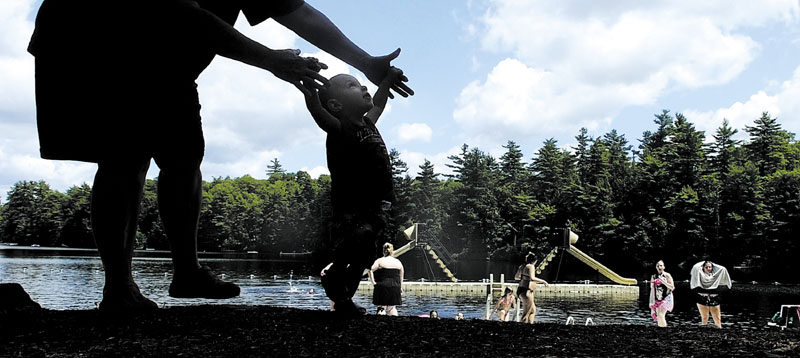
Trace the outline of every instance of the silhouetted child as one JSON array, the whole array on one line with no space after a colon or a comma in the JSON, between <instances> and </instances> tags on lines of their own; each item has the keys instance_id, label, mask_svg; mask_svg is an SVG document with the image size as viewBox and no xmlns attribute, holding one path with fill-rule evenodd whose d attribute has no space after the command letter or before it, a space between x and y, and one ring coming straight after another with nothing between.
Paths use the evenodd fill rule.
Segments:
<instances>
[{"instance_id":1,"label":"silhouetted child","mask_svg":"<svg viewBox=\"0 0 800 358\"><path fill-rule=\"evenodd\" d=\"M381 233L391 218L389 213L394 197L392 171L390 160L385 144L375 124L385 108L391 85L404 77L401 70L391 67L377 89L373 98L357 79L350 75L340 74L331 78L327 87L317 90L310 79L303 82L306 104L318 126L328 134L326 143L328 167L331 174L331 195L334 225L328 250L333 252L332 264L321 278L327 295L334 303L334 311L346 315L362 315L366 313L365 309L354 304L352 299L365 272L372 264L376 257L376 245Z\"/></svg>"}]
</instances>

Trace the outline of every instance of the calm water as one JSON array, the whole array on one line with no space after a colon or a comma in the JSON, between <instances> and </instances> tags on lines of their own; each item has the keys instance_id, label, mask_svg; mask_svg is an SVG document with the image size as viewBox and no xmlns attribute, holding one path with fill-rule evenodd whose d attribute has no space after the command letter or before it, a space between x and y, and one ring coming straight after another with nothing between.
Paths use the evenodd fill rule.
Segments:
<instances>
[{"instance_id":1,"label":"calm water","mask_svg":"<svg viewBox=\"0 0 800 358\"><path fill-rule=\"evenodd\" d=\"M241 285L243 291L239 297L225 300L174 299L166 295L172 276L170 260L162 258L134 258L135 277L143 293L163 307L202 304L266 305L325 310L329 304L317 277L312 277L308 267L301 263L252 260L207 259L201 260L219 274ZM0 282L16 282L22 284L31 297L45 308L57 310L78 309L93 309L99 303L104 282L104 272L99 258L88 256L10 255L0 249ZM641 287L639 299L606 295L576 298L537 297L537 322L563 323L570 316L574 317L577 324L582 324L590 317L595 324L630 324L653 325L647 306L647 287ZM723 296L722 317L724 326L745 329L765 329L767 320L784 304L800 304L800 288L796 286L742 283L736 282L731 290ZM408 293L404 297L404 304L399 310L401 315L423 315L435 308L443 318L454 317L457 312L462 312L466 318L482 318L485 312L486 298L482 296L420 295ZM690 294L687 282L678 282L675 311L668 315L669 324L692 325L699 323L699 315ZM368 308L372 307L371 298L359 292L355 298L356 302ZM416 279L407 275L406 280Z\"/></svg>"}]
</instances>

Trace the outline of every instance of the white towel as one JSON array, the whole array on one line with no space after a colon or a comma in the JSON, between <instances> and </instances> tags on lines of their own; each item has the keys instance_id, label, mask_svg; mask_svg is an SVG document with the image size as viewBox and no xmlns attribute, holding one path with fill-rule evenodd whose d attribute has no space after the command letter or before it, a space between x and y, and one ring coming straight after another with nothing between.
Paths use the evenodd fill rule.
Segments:
<instances>
[{"instance_id":1,"label":"white towel","mask_svg":"<svg viewBox=\"0 0 800 358\"><path fill-rule=\"evenodd\" d=\"M702 268L705 261L701 261L694 265L691 271L690 288L693 289L699 287L706 289L716 289L721 285L727 286L729 289L732 285L730 277L726 268L718 264L714 264L710 275L705 273Z\"/></svg>"}]
</instances>

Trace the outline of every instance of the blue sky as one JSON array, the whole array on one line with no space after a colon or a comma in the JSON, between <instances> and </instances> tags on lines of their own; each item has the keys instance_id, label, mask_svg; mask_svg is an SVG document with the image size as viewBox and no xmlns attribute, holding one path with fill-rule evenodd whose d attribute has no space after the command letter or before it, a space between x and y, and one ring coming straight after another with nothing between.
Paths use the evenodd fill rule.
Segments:
<instances>
[{"instance_id":1,"label":"blue sky","mask_svg":"<svg viewBox=\"0 0 800 358\"><path fill-rule=\"evenodd\" d=\"M800 129L800 0L751 1L563 1L475 0L469 1L311 0L307 1L330 17L352 40L374 56L389 53L400 46L403 54L393 63L405 71L416 96L392 100L378 125L389 148L396 148L414 176L425 159L432 161L438 173L447 173L448 155L457 154L464 143L499 157L508 139L519 143L528 163L546 138L555 138L561 147L570 148L580 127L587 127L590 136L601 136L614 128L636 146L643 131L654 129L653 115L665 109L681 113L710 136L726 117L744 138L744 128L766 110L778 118L784 129L797 133ZM300 92L265 72L218 57L198 80L207 145L203 171L205 178L248 175L264 179L266 166L276 157L288 171L306 170L315 177L326 171L324 136L307 113ZM25 52L39 0L4 0L0 12L0 203L13 184L22 180L44 180L59 191L93 180L94 164L39 159L34 115L33 58ZM345 72L364 77L271 21L252 28L241 17L237 29L272 48L297 48L331 65L325 76ZM148 177L158 175L154 165Z\"/></svg>"}]
</instances>

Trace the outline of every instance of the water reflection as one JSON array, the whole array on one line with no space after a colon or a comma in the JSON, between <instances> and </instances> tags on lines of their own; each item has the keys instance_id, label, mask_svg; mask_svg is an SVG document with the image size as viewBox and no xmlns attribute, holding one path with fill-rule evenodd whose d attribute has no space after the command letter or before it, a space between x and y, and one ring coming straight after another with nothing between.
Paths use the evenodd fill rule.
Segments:
<instances>
[{"instance_id":1,"label":"water reflection","mask_svg":"<svg viewBox=\"0 0 800 358\"><path fill-rule=\"evenodd\" d=\"M329 303L319 282L304 264L258 260L207 259L202 261L218 273L242 286L242 294L238 297L226 300L176 299L166 296L171 279L171 260L162 258L135 258L133 265L135 278L143 293L164 307L203 304L259 305L282 306L321 310L329 309ZM0 282L19 282L31 296L45 308L58 310L75 309L95 309L101 298L104 274L100 258L83 256L27 257L0 257ZM540 295L537 299L537 322L565 323L568 317L573 317L576 324L583 324L588 317L596 324L619 324L654 325L647 306L647 286L641 286L639 297L627 295L590 295L563 297ZM797 286L777 286L736 283L731 291L723 296L722 315L723 326L750 329L764 329L767 321L782 305L799 301ZM407 294L399 311L401 315L425 315L435 308L443 318L453 318L459 311L467 318L484 318L487 302L483 295ZM667 316L670 325L697 325L700 318L686 282L679 282L677 286L675 311ZM371 299L366 292L359 292L354 299L359 304L372 309Z\"/></svg>"}]
</instances>

